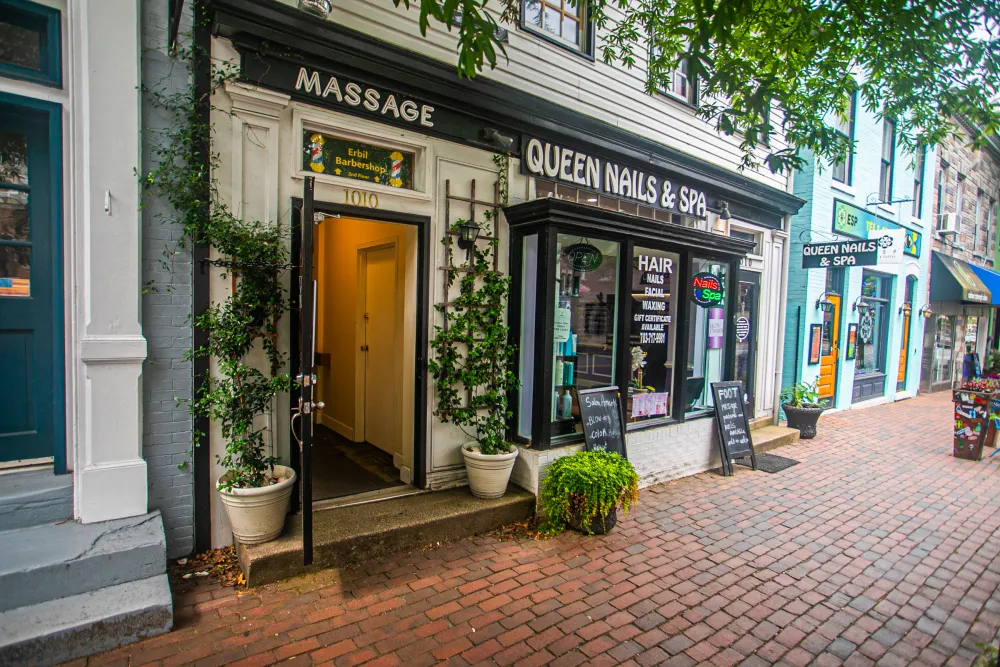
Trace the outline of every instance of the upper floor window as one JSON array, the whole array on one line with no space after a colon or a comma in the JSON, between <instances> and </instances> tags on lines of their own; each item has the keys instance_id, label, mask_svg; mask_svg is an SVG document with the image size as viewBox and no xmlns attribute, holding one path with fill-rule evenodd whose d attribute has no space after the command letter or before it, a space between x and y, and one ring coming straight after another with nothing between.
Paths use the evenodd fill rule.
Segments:
<instances>
[{"instance_id":1,"label":"upper floor window","mask_svg":"<svg viewBox=\"0 0 1000 667\"><path fill-rule=\"evenodd\" d=\"M845 158L834 163L831 177L836 181L850 185L852 178L853 154L853 143L856 107L856 95L851 94L846 118L836 117L834 125L835 132L843 137L850 145L849 152Z\"/></svg>"},{"instance_id":2,"label":"upper floor window","mask_svg":"<svg viewBox=\"0 0 1000 667\"><path fill-rule=\"evenodd\" d=\"M936 208L935 212L936 218L936 222L935 227L940 229L942 224L942 216L944 212L945 200L947 189L947 183L950 176L949 165L942 160L938 173L936 185Z\"/></svg>"},{"instance_id":3,"label":"upper floor window","mask_svg":"<svg viewBox=\"0 0 1000 667\"><path fill-rule=\"evenodd\" d=\"M923 185L926 155L926 147L917 147L914 162L913 178L912 209L912 213L913 217L920 218L922 214Z\"/></svg>"},{"instance_id":4,"label":"upper floor window","mask_svg":"<svg viewBox=\"0 0 1000 667\"><path fill-rule=\"evenodd\" d=\"M668 69L657 87L663 93L694 106L698 105L698 90L697 81L692 79L689 74L689 67L687 59L680 59L673 68ZM651 44L650 51L651 60L657 56L659 50Z\"/></svg>"},{"instance_id":5,"label":"upper floor window","mask_svg":"<svg viewBox=\"0 0 1000 667\"><path fill-rule=\"evenodd\" d=\"M980 245L980 237L984 226L982 223L983 211L983 202L984 192L980 189L977 193L975 209L973 247L973 252L978 254ZM988 246L988 238L984 238L983 242L984 246ZM985 235L988 237L988 233Z\"/></svg>"},{"instance_id":6,"label":"upper floor window","mask_svg":"<svg viewBox=\"0 0 1000 667\"><path fill-rule=\"evenodd\" d=\"M894 164L895 142L895 120L886 117L883 122L883 132L881 156L881 163L879 189L880 200L887 204L891 202L892 194L892 187Z\"/></svg>"},{"instance_id":7,"label":"upper floor window","mask_svg":"<svg viewBox=\"0 0 1000 667\"><path fill-rule=\"evenodd\" d=\"M0 76L21 79L52 86L61 86L61 59L60 14L58 10L22 0L0 0Z\"/></svg>"},{"instance_id":8,"label":"upper floor window","mask_svg":"<svg viewBox=\"0 0 1000 667\"><path fill-rule=\"evenodd\" d=\"M522 9L522 23L524 28L550 39L561 45L588 55L592 53L590 25L587 21L586 0L523 0Z\"/></svg>"}]
</instances>

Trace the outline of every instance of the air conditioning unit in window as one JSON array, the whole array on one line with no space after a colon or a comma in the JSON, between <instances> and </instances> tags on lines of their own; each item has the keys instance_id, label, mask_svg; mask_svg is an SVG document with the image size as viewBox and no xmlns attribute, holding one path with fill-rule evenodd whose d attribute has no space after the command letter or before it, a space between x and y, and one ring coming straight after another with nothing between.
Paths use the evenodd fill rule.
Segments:
<instances>
[{"instance_id":1,"label":"air conditioning unit in window","mask_svg":"<svg viewBox=\"0 0 1000 667\"><path fill-rule=\"evenodd\" d=\"M961 222L961 216L953 212L941 214L938 227L938 233L943 236L949 234L954 235L959 233Z\"/></svg>"}]
</instances>

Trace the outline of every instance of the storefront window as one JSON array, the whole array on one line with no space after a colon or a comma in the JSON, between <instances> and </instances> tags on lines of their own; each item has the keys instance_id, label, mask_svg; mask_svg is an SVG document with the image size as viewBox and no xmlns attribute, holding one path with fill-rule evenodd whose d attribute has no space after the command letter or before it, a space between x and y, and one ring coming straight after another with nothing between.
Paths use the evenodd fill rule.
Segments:
<instances>
[{"instance_id":1,"label":"storefront window","mask_svg":"<svg viewBox=\"0 0 1000 667\"><path fill-rule=\"evenodd\" d=\"M551 418L554 436L582 432L576 390L615 384L615 341L620 247L618 243L558 233L556 253L558 259L555 289L555 309L553 315L553 361Z\"/></svg>"},{"instance_id":2,"label":"storefront window","mask_svg":"<svg viewBox=\"0 0 1000 667\"><path fill-rule=\"evenodd\" d=\"M521 390L519 394L517 434L530 440L531 434L533 395L530 389L534 383L535 317L537 302L538 233L524 237L522 244L522 253L523 261L521 275L521 313L520 334L518 347L519 357L519 378Z\"/></svg>"},{"instance_id":3,"label":"storefront window","mask_svg":"<svg viewBox=\"0 0 1000 667\"><path fill-rule=\"evenodd\" d=\"M862 281L862 302L868 306L864 313L859 308L858 337L855 371L855 377L885 372L885 346L889 289L891 285L891 280L865 271Z\"/></svg>"},{"instance_id":4,"label":"storefront window","mask_svg":"<svg viewBox=\"0 0 1000 667\"><path fill-rule=\"evenodd\" d=\"M625 410L631 422L667 417L671 415L671 392L673 385L676 335L677 275L680 259L678 254L655 249L634 247L632 263L630 328L630 378Z\"/></svg>"},{"instance_id":5,"label":"storefront window","mask_svg":"<svg viewBox=\"0 0 1000 667\"><path fill-rule=\"evenodd\" d=\"M953 316L939 315L936 319L932 371L932 375L935 383L951 381L952 373L951 363L953 354L953 338L954 320Z\"/></svg>"},{"instance_id":6,"label":"storefront window","mask_svg":"<svg viewBox=\"0 0 1000 667\"><path fill-rule=\"evenodd\" d=\"M724 380L725 364L726 301L727 265L707 260L693 259L691 285L687 286L688 293L692 301L689 328L689 351L685 385L685 414L691 414L713 407L710 384Z\"/></svg>"}]
</instances>

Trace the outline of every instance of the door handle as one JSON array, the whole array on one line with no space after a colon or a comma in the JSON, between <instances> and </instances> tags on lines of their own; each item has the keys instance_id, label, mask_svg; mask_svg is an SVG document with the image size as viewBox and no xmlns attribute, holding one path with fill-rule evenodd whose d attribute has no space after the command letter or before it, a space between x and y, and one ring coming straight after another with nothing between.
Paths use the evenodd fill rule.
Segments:
<instances>
[{"instance_id":1,"label":"door handle","mask_svg":"<svg viewBox=\"0 0 1000 667\"><path fill-rule=\"evenodd\" d=\"M360 348L360 350L366 352L369 350L369 346L367 345L362 345Z\"/></svg>"}]
</instances>

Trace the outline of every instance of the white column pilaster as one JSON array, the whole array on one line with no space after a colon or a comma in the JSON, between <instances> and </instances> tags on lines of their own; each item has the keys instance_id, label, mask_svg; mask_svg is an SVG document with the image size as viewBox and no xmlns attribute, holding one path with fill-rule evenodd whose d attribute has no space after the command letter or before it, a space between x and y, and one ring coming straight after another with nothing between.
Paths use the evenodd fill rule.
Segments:
<instances>
[{"instance_id":1,"label":"white column pilaster","mask_svg":"<svg viewBox=\"0 0 1000 667\"><path fill-rule=\"evenodd\" d=\"M69 241L78 259L74 273L72 363L76 368L75 421L70 432L76 443L73 465L76 519L88 523L147 513L147 467L141 455L142 401L141 372L147 346L140 327L141 261L138 168L140 163L139 46L139 0L70 0L68 7L73 28L74 62L70 81L73 98L72 129L73 143L72 232Z\"/></svg>"}]
</instances>

